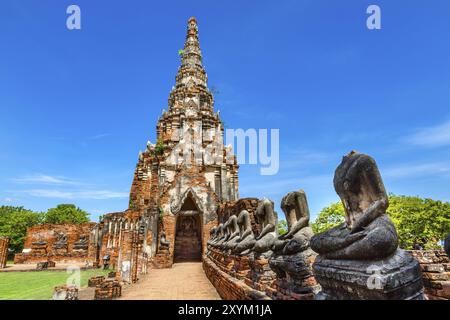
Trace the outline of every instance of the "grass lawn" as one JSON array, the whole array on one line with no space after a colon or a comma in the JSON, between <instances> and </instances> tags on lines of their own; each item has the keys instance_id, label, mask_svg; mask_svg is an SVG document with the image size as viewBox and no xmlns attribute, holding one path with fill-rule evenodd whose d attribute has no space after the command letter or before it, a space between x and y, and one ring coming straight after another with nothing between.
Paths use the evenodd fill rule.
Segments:
<instances>
[{"instance_id":1,"label":"grass lawn","mask_svg":"<svg viewBox=\"0 0 450 320\"><path fill-rule=\"evenodd\" d=\"M63 285L71 275L64 271L34 271L32 272L0 272L0 300L48 300L52 298L54 286ZM107 275L111 270L94 269L92 270L85 270L81 271L81 287L87 286L88 278L99 275Z\"/></svg>"}]
</instances>

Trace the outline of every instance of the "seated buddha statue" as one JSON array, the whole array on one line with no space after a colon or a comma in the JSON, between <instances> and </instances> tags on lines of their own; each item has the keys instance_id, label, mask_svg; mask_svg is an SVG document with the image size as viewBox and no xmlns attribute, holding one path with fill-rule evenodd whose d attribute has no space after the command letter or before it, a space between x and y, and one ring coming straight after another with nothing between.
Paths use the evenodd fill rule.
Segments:
<instances>
[{"instance_id":1,"label":"seated buddha statue","mask_svg":"<svg viewBox=\"0 0 450 320\"><path fill-rule=\"evenodd\" d=\"M159 250L169 250L170 244L170 240L169 242L166 238L166 235L164 229L161 233L159 245Z\"/></svg>"},{"instance_id":2,"label":"seated buddha statue","mask_svg":"<svg viewBox=\"0 0 450 320\"><path fill-rule=\"evenodd\" d=\"M302 190L291 192L284 196L281 203L281 207L286 217L288 232L279 236L274 242L272 249L275 254L286 255L290 255L308 249L310 240L313 235L313 231L309 226L309 219L310 217L308 205L305 192Z\"/></svg>"},{"instance_id":3,"label":"seated buddha statue","mask_svg":"<svg viewBox=\"0 0 450 320\"><path fill-rule=\"evenodd\" d=\"M207 247L209 248L216 238L217 236L217 231L218 227L215 226L210 229L210 236L207 242Z\"/></svg>"},{"instance_id":4,"label":"seated buddha statue","mask_svg":"<svg viewBox=\"0 0 450 320\"><path fill-rule=\"evenodd\" d=\"M314 236L311 240L311 248L325 258L330 259L366 259L380 259L392 255L398 247L398 238L395 227L386 213L388 205L388 197L375 161L369 156L352 151L346 156L336 170L334 180L334 186L343 204L346 215L344 223L323 233Z\"/></svg>"},{"instance_id":5,"label":"seated buddha statue","mask_svg":"<svg viewBox=\"0 0 450 320\"><path fill-rule=\"evenodd\" d=\"M345 222L336 227L312 237L310 243L311 249L318 253L313 265L314 278L320 283L322 291L315 297L318 299L351 299L396 300L423 299L423 284L421 271L419 263L407 252L398 248L398 238L395 227L386 213L388 206L388 197L379 171L374 159L367 155L353 151L344 157L341 163L336 169L334 179L334 187L343 204L345 212Z\"/></svg>"},{"instance_id":6,"label":"seated buddha statue","mask_svg":"<svg viewBox=\"0 0 450 320\"><path fill-rule=\"evenodd\" d=\"M277 216L274 210L274 206L273 202L267 199L262 199L259 203L256 212L256 216L258 221L261 225L262 229L260 233L256 238L256 242L253 248L253 253L254 251L256 257L261 255L266 256L270 255L271 253L272 246L277 235L276 229L277 221Z\"/></svg>"},{"instance_id":7,"label":"seated buddha statue","mask_svg":"<svg viewBox=\"0 0 450 320\"><path fill-rule=\"evenodd\" d=\"M239 255L246 255L250 253L256 242L251 223L250 218L250 214L246 209L240 212L237 222L239 229L239 238L237 241L237 245L233 248L233 253Z\"/></svg>"},{"instance_id":8,"label":"seated buddha statue","mask_svg":"<svg viewBox=\"0 0 450 320\"><path fill-rule=\"evenodd\" d=\"M222 225L221 231L222 235L215 244L215 247L219 249L223 249L222 248L223 243L227 241L229 236L228 229L228 221L223 224Z\"/></svg>"},{"instance_id":9,"label":"seated buddha statue","mask_svg":"<svg viewBox=\"0 0 450 320\"><path fill-rule=\"evenodd\" d=\"M228 232L229 236L227 240L223 243L222 248L224 250L232 250L236 245L239 238L239 229L236 215L231 215L228 220L227 223Z\"/></svg>"}]
</instances>

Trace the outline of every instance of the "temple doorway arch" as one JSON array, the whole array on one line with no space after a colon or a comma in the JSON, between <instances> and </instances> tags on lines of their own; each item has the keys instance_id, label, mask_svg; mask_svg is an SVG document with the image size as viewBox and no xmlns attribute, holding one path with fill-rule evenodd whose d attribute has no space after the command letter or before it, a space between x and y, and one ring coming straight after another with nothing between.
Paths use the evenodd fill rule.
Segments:
<instances>
[{"instance_id":1,"label":"temple doorway arch","mask_svg":"<svg viewBox=\"0 0 450 320\"><path fill-rule=\"evenodd\" d=\"M176 215L175 238L174 258L174 262L195 261L201 261L202 251L202 213L198 206L192 193L189 193L185 198L183 203Z\"/></svg>"}]
</instances>

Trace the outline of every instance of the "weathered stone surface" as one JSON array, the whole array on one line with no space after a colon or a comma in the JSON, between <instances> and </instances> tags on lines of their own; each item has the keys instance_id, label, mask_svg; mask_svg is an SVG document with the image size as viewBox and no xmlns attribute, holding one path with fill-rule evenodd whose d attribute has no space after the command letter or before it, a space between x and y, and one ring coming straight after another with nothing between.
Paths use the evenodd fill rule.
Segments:
<instances>
[{"instance_id":1,"label":"weathered stone surface","mask_svg":"<svg viewBox=\"0 0 450 320\"><path fill-rule=\"evenodd\" d=\"M398 238L394 225L386 214L388 199L381 177L374 159L366 155L351 151L342 161L336 170L334 180L334 186L344 205L347 222L330 230L314 236L311 240L311 248L319 254L313 266L315 277L322 287L322 293L318 298L337 299L423 299L423 283L419 264L408 253L398 249Z\"/></svg>"},{"instance_id":2,"label":"weathered stone surface","mask_svg":"<svg viewBox=\"0 0 450 320\"><path fill-rule=\"evenodd\" d=\"M287 233L276 238L272 246L273 253L269 260L270 267L278 275L272 286L265 291L276 299L299 299L303 300L313 298L320 288L317 284L313 276L312 265L315 259L316 255L309 247L310 240L313 235L312 229L309 226L309 210L305 192L302 190L288 193L282 200L281 207L285 214L288 227Z\"/></svg>"},{"instance_id":3,"label":"weathered stone surface","mask_svg":"<svg viewBox=\"0 0 450 320\"><path fill-rule=\"evenodd\" d=\"M62 285L63 286L58 286L54 288L53 300L78 300L78 294L79 290L76 286L72 286Z\"/></svg>"},{"instance_id":4,"label":"weathered stone surface","mask_svg":"<svg viewBox=\"0 0 450 320\"><path fill-rule=\"evenodd\" d=\"M95 286L99 285L105 281L105 277L103 276L94 276L96 277L91 277L88 281L88 287L97 287Z\"/></svg>"},{"instance_id":5,"label":"weathered stone surface","mask_svg":"<svg viewBox=\"0 0 450 320\"><path fill-rule=\"evenodd\" d=\"M443 250L414 250L408 252L419 262L422 270L424 287L425 287L425 296L430 300L450 300L450 259Z\"/></svg>"},{"instance_id":6,"label":"weathered stone surface","mask_svg":"<svg viewBox=\"0 0 450 320\"><path fill-rule=\"evenodd\" d=\"M223 271L213 262L207 257L204 257L203 262L203 267L206 275L211 282L214 286L222 299L231 300L266 300L270 299L265 293L257 290L245 284L243 281L233 277Z\"/></svg>"},{"instance_id":7,"label":"weathered stone surface","mask_svg":"<svg viewBox=\"0 0 450 320\"><path fill-rule=\"evenodd\" d=\"M5 268L6 266L8 255L8 249L10 241L10 238L6 237L0 237L0 269Z\"/></svg>"},{"instance_id":8,"label":"weathered stone surface","mask_svg":"<svg viewBox=\"0 0 450 320\"><path fill-rule=\"evenodd\" d=\"M450 256L450 233L446 238L444 244L444 249L448 256Z\"/></svg>"},{"instance_id":9,"label":"weathered stone surface","mask_svg":"<svg viewBox=\"0 0 450 320\"><path fill-rule=\"evenodd\" d=\"M96 223L88 223L79 225L61 224L47 224L34 226L27 229L27 235L25 240L23 252L15 255L14 260L15 263L29 263L31 264L41 262L44 260L50 260L55 262L68 263L82 263L86 261L94 262L95 251L89 251L88 248L80 250L80 237L90 234L91 230L95 227Z\"/></svg>"},{"instance_id":10,"label":"weathered stone surface","mask_svg":"<svg viewBox=\"0 0 450 320\"><path fill-rule=\"evenodd\" d=\"M95 290L95 295L94 299L97 300L111 300L120 297L122 293L122 287L118 280L106 280L97 286Z\"/></svg>"},{"instance_id":11,"label":"weathered stone surface","mask_svg":"<svg viewBox=\"0 0 450 320\"><path fill-rule=\"evenodd\" d=\"M398 249L392 256L375 261L367 260L329 260L318 255L314 264L314 275L316 279L321 285L322 289L319 299L332 299L353 300L357 299L368 300L392 300L423 299L423 286L419 263L403 250Z\"/></svg>"}]
</instances>

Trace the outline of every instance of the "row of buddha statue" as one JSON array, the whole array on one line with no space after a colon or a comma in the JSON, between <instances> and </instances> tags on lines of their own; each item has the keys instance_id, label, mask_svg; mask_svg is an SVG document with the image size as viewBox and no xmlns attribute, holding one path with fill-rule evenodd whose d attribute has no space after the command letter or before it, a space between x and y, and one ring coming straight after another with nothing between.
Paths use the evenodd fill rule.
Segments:
<instances>
[{"instance_id":1,"label":"row of buddha statue","mask_svg":"<svg viewBox=\"0 0 450 320\"><path fill-rule=\"evenodd\" d=\"M334 187L342 202L345 210L345 222L325 232L314 235L309 223L310 215L305 192L301 190L288 193L282 200L281 207L285 215L288 229L286 233L278 236L277 227L277 215L272 201L265 199L259 201L254 218L260 227L257 233L253 230L249 211L243 210L237 216L233 215L224 223L212 228L207 246L210 251L219 251L225 255L250 256L254 259L267 259L277 279L293 283L293 291L302 293L302 287L308 287L309 291L314 293L315 299L423 299L423 285L419 263L407 252L398 248L398 236L394 225L386 213L388 206L388 196L375 160L367 155L353 151L344 157L334 173ZM314 279L306 284L305 279Z\"/></svg>"}]
</instances>

